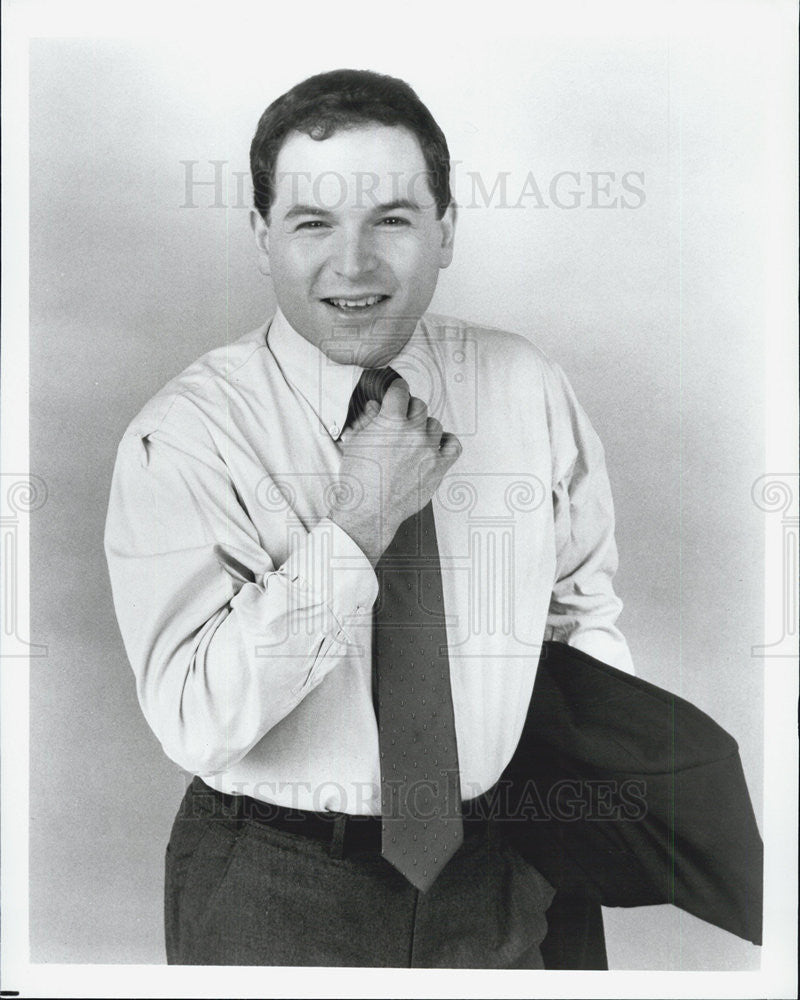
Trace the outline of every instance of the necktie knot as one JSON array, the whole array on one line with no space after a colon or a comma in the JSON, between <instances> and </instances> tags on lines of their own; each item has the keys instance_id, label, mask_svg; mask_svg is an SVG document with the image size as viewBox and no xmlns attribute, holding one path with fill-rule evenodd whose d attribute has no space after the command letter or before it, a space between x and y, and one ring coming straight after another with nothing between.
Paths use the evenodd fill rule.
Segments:
<instances>
[{"instance_id":1,"label":"necktie knot","mask_svg":"<svg viewBox=\"0 0 800 1000\"><path fill-rule=\"evenodd\" d=\"M350 426L364 411L367 403L371 400L381 403L390 384L401 376L391 366L382 368L369 368L363 370L349 403L346 426Z\"/></svg>"}]
</instances>

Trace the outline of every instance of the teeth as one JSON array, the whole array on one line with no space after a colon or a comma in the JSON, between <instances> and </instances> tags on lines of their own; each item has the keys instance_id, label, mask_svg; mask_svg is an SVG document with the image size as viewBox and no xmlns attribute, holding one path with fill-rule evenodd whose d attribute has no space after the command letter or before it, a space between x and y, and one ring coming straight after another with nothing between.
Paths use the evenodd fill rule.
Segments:
<instances>
[{"instance_id":1,"label":"teeth","mask_svg":"<svg viewBox=\"0 0 800 1000\"><path fill-rule=\"evenodd\" d=\"M334 305L338 307L349 308L365 308L374 305L384 297L380 295L374 295L358 299L332 298L328 300Z\"/></svg>"}]
</instances>

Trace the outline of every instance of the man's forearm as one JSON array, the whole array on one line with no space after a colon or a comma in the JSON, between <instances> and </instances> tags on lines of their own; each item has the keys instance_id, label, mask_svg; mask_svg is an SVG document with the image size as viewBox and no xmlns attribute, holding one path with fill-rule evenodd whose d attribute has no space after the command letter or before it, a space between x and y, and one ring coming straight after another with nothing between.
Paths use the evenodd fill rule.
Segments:
<instances>
[{"instance_id":1,"label":"man's forearm","mask_svg":"<svg viewBox=\"0 0 800 1000\"><path fill-rule=\"evenodd\" d=\"M146 465L141 462L141 443L136 438L122 445L110 497L106 534L106 551L119 624L145 716L169 756L185 769L201 774L222 771L242 758L264 734L285 717L349 652L354 640L349 630L370 610L377 594L377 581L367 556L341 527L325 519L303 538L279 567L260 546L254 527L232 493L225 469L197 463L164 442L149 440ZM206 501L202 520L193 516L197 506L193 495L202 491Z\"/></svg>"}]
</instances>

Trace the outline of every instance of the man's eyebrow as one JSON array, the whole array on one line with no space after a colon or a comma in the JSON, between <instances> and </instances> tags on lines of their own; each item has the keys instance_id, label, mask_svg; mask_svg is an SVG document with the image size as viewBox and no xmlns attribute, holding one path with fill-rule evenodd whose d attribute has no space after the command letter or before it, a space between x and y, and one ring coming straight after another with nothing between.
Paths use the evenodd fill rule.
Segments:
<instances>
[{"instance_id":1,"label":"man's eyebrow","mask_svg":"<svg viewBox=\"0 0 800 1000\"><path fill-rule=\"evenodd\" d=\"M297 204L288 210L284 218L288 219L303 215L320 216L327 216L330 214L329 210L316 206L301 204Z\"/></svg>"},{"instance_id":2,"label":"man's eyebrow","mask_svg":"<svg viewBox=\"0 0 800 1000\"><path fill-rule=\"evenodd\" d=\"M422 211L422 206L408 199L396 199L389 202L372 204L369 209L374 213L381 214L401 210L416 212ZM293 205L285 214L284 219L286 220L302 216L326 217L331 214L330 210L321 207L302 203Z\"/></svg>"},{"instance_id":3,"label":"man's eyebrow","mask_svg":"<svg viewBox=\"0 0 800 1000\"><path fill-rule=\"evenodd\" d=\"M397 199L387 203L378 203L373 206L373 211L379 213L383 213L400 210L406 210L418 212L422 210L420 205L407 199Z\"/></svg>"}]
</instances>

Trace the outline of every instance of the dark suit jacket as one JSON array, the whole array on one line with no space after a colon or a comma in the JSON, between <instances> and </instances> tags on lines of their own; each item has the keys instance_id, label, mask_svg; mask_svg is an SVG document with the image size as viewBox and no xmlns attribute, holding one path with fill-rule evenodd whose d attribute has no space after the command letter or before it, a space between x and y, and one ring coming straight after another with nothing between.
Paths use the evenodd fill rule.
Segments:
<instances>
[{"instance_id":1,"label":"dark suit jacket","mask_svg":"<svg viewBox=\"0 0 800 1000\"><path fill-rule=\"evenodd\" d=\"M512 791L506 802L510 826L519 849L558 890L549 914L550 931L543 950L548 968L606 968L600 906L633 906L670 903L750 941L761 944L763 851L735 740L703 712L685 700L561 643L544 643L528 717L517 750L500 783Z\"/></svg>"}]
</instances>

